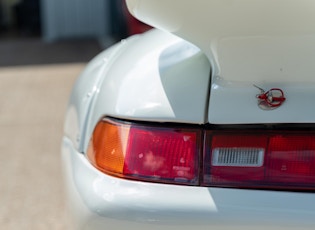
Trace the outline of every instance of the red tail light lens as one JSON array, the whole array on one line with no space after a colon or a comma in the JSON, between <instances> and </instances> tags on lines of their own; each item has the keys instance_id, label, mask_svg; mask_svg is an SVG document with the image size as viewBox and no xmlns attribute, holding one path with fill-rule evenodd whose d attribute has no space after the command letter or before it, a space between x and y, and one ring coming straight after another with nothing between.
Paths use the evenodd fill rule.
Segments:
<instances>
[{"instance_id":1,"label":"red tail light lens","mask_svg":"<svg viewBox=\"0 0 315 230\"><path fill-rule=\"evenodd\" d=\"M125 178L171 183L195 185L199 183L199 158L201 138L201 134L200 130L190 129L164 128L144 125L136 125L125 123L103 120L97 125L90 143L88 153L88 157L94 166L104 172Z\"/></svg>"},{"instance_id":2,"label":"red tail light lens","mask_svg":"<svg viewBox=\"0 0 315 230\"><path fill-rule=\"evenodd\" d=\"M158 180L162 179L170 179L176 182L197 182L198 164L198 156L197 139L199 139L196 132L185 130L168 129L140 127L135 127L130 130L128 146L128 151L125 157L124 173L125 175L154 178Z\"/></svg>"},{"instance_id":3,"label":"red tail light lens","mask_svg":"<svg viewBox=\"0 0 315 230\"><path fill-rule=\"evenodd\" d=\"M208 141L207 148L205 155L204 172L204 185L213 186L255 188L292 189L315 189L315 134L310 132L307 136L305 133L289 132L269 132L263 131L243 132L232 132L234 133L224 132L208 132L207 137ZM217 161L221 162L218 165Z\"/></svg>"},{"instance_id":4,"label":"red tail light lens","mask_svg":"<svg viewBox=\"0 0 315 230\"><path fill-rule=\"evenodd\" d=\"M208 146L210 149L212 154L205 154L205 184L233 186L241 184L244 185L252 183L254 181L261 181L264 177L264 169L263 165L268 139L266 135L260 134L255 135L249 134L223 133L212 133L208 132Z\"/></svg>"},{"instance_id":5,"label":"red tail light lens","mask_svg":"<svg viewBox=\"0 0 315 230\"><path fill-rule=\"evenodd\" d=\"M266 160L266 180L273 183L286 185L291 184L298 186L315 186L315 136L310 135L277 135L271 137L269 143L269 154Z\"/></svg>"}]
</instances>

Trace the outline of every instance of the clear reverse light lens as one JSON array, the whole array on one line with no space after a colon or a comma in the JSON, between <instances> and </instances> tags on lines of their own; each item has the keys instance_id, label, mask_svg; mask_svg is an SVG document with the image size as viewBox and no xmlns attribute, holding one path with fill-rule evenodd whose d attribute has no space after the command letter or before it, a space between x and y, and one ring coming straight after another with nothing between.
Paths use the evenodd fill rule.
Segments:
<instances>
[{"instance_id":1,"label":"clear reverse light lens","mask_svg":"<svg viewBox=\"0 0 315 230\"><path fill-rule=\"evenodd\" d=\"M203 185L208 186L241 188L295 190L315 190L315 133L311 131L275 131L261 130L243 131L237 130L235 131L207 131L206 151L204 155L204 166Z\"/></svg>"},{"instance_id":2,"label":"clear reverse light lens","mask_svg":"<svg viewBox=\"0 0 315 230\"><path fill-rule=\"evenodd\" d=\"M262 148L215 148L213 151L212 165L215 166L226 166L247 167L259 167L263 165L264 153L264 149Z\"/></svg>"}]
</instances>

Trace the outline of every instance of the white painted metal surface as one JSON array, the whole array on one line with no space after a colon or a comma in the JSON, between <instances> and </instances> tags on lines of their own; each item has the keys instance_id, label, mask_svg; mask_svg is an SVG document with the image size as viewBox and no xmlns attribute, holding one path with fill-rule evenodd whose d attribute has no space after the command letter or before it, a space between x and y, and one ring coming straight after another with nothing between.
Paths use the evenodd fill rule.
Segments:
<instances>
[{"instance_id":1,"label":"white painted metal surface","mask_svg":"<svg viewBox=\"0 0 315 230\"><path fill-rule=\"evenodd\" d=\"M102 117L107 116L135 120L162 122L172 122L202 124L207 121L206 112L207 114L210 74L210 65L204 54L196 47L169 33L154 30L142 36L137 36L122 42L121 44L101 54L92 61L81 75L75 85L71 96L66 119L65 133L76 143L81 152L87 148L88 142L96 124Z\"/></svg>"},{"instance_id":2,"label":"white painted metal surface","mask_svg":"<svg viewBox=\"0 0 315 230\"><path fill-rule=\"evenodd\" d=\"M69 137L73 142L77 149L81 149L82 138L82 134L85 132L87 119L90 115L90 107L93 100L94 95L97 93L99 85L103 77L104 77L103 72L108 66L107 62L114 57L116 53L120 48L121 44L118 44L104 51L97 56L88 64L84 70L77 79L73 87L65 119L65 128L64 126L65 135Z\"/></svg>"},{"instance_id":3,"label":"white painted metal surface","mask_svg":"<svg viewBox=\"0 0 315 230\"><path fill-rule=\"evenodd\" d=\"M99 89L97 97L91 107L92 114L87 126L87 135L90 134L101 117L105 115L122 118L136 120L162 122L172 122L201 124L206 122L206 116L208 91L210 76L210 67L207 58L202 54L198 48L172 35L158 31L153 31L140 38L129 42L121 53L115 60L107 71L103 73L104 77Z\"/></svg>"},{"instance_id":4,"label":"white painted metal surface","mask_svg":"<svg viewBox=\"0 0 315 230\"><path fill-rule=\"evenodd\" d=\"M208 115L209 123L222 124L268 123L303 123L314 122L315 116L315 111L312 106L315 95L315 66L312 62L315 58L315 2L307 0L298 1L276 0L199 0L195 1L185 0L176 0L171 2L164 0L127 0L130 11L138 18L152 25L176 34L198 45L207 55L212 65L212 83ZM258 108L255 96L260 92L252 84L258 85L267 90L278 87L284 90L287 100L280 108L272 111L262 111Z\"/></svg>"},{"instance_id":5,"label":"white painted metal surface","mask_svg":"<svg viewBox=\"0 0 315 230\"><path fill-rule=\"evenodd\" d=\"M313 63L315 47L314 41L315 33L314 23L315 19L315 2L308 0L295 1L291 0L213 0L176 0L172 1L162 0L127 0L129 8L136 17L156 27L172 32L186 39L199 46L208 56L215 68L214 75L218 75L228 80L246 81L251 80L260 81L265 80L280 81L289 79L294 81L299 80L315 81L313 74L315 70Z\"/></svg>"}]
</instances>

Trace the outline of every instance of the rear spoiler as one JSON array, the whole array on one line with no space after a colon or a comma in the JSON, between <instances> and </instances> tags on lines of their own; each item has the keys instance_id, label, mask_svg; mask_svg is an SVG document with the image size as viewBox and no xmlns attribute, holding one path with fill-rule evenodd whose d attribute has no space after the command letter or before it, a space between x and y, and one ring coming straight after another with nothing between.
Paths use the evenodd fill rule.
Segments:
<instances>
[{"instance_id":1,"label":"rear spoiler","mask_svg":"<svg viewBox=\"0 0 315 230\"><path fill-rule=\"evenodd\" d=\"M197 45L207 56L213 67L214 74L230 81L249 81L257 83L264 81L315 81L315 1L310 0L184 0L126 0L130 12L138 19L150 25L175 34Z\"/></svg>"}]
</instances>

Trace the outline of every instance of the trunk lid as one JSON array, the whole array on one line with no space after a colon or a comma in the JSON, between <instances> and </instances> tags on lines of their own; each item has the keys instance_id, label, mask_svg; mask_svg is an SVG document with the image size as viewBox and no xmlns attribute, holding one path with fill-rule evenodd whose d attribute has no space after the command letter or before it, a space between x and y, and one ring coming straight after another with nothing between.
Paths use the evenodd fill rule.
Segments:
<instances>
[{"instance_id":1,"label":"trunk lid","mask_svg":"<svg viewBox=\"0 0 315 230\"><path fill-rule=\"evenodd\" d=\"M212 66L212 81L209 104L209 111L208 118L210 123L220 124L243 123L286 123L315 122L315 111L312 107L315 96L315 67L314 63L315 55L315 1L305 0L196 0L192 1L186 0L127 0L128 7L132 14L141 20L151 25L175 34L197 45L207 56ZM266 90L273 88L281 88L284 92L286 100L279 108L267 112L260 109L256 95L261 92L252 85L257 85Z\"/></svg>"}]
</instances>

